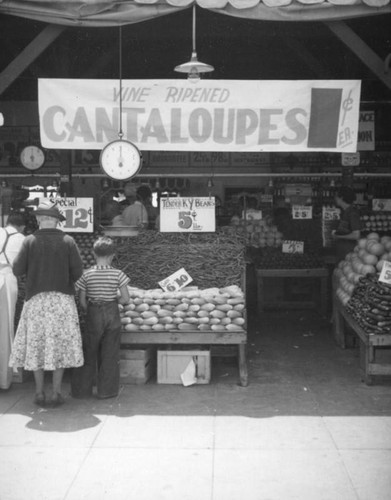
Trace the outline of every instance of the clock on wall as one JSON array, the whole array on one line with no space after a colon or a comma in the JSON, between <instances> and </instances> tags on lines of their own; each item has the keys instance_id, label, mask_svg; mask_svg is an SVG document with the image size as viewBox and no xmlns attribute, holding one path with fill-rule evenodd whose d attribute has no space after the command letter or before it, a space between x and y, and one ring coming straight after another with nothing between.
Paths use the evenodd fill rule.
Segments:
<instances>
[{"instance_id":1,"label":"clock on wall","mask_svg":"<svg viewBox=\"0 0 391 500\"><path fill-rule=\"evenodd\" d=\"M24 147L20 154L20 159L22 166L31 171L34 171L42 167L45 161L45 154L43 150L39 146L33 145L29 145Z\"/></svg>"},{"instance_id":2,"label":"clock on wall","mask_svg":"<svg viewBox=\"0 0 391 500\"><path fill-rule=\"evenodd\" d=\"M116 180L127 180L137 174L141 167L142 163L142 155L138 148L131 142L126 140L119 139L111 142L106 145L101 152L100 157L100 165L106 175Z\"/></svg>"}]
</instances>

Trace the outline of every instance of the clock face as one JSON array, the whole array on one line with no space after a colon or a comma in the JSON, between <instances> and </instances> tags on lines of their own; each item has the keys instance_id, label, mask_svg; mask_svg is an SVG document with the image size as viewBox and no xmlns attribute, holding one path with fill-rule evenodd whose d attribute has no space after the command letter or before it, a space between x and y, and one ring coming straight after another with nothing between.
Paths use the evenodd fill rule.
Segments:
<instances>
[{"instance_id":1,"label":"clock face","mask_svg":"<svg viewBox=\"0 0 391 500\"><path fill-rule=\"evenodd\" d=\"M28 169L33 171L39 169L44 163L45 159L45 155L43 151L39 146L30 145L25 147L22 151L20 155L20 159L23 166Z\"/></svg>"},{"instance_id":2,"label":"clock face","mask_svg":"<svg viewBox=\"0 0 391 500\"><path fill-rule=\"evenodd\" d=\"M141 154L137 147L132 143L128 141L119 139L108 144L103 148L100 157L100 164L105 173L110 177L116 180L126 180L134 176L138 172L141 167L142 159Z\"/></svg>"}]
</instances>

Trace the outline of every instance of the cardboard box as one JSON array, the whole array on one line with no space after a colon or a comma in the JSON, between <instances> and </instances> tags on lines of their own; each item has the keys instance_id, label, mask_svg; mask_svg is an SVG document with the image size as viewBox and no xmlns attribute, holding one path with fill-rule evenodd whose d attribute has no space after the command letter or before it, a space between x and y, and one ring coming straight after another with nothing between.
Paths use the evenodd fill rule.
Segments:
<instances>
[{"instance_id":1,"label":"cardboard box","mask_svg":"<svg viewBox=\"0 0 391 500\"><path fill-rule=\"evenodd\" d=\"M125 384L145 384L155 373L156 362L155 353L155 349L151 348L139 349L120 349L120 383Z\"/></svg>"},{"instance_id":2,"label":"cardboard box","mask_svg":"<svg viewBox=\"0 0 391 500\"><path fill-rule=\"evenodd\" d=\"M211 377L211 356L209 350L196 350L190 351L182 350L178 351L168 350L159 350L157 364L158 368L157 375L157 382L161 384L178 384L185 385L182 380L181 376L189 366L192 361L195 366L195 384L206 384L210 383Z\"/></svg>"}]
</instances>

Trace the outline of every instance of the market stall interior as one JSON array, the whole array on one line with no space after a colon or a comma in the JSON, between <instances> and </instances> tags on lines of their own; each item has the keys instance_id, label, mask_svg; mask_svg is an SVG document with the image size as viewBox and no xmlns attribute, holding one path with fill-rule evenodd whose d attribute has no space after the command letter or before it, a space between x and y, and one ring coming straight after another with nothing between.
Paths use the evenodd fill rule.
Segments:
<instances>
[{"instance_id":1,"label":"market stall interior","mask_svg":"<svg viewBox=\"0 0 391 500\"><path fill-rule=\"evenodd\" d=\"M391 134L390 6L388 2L333 5L326 2L309 6L295 2L277 9L256 1L243 10L228 3L219 6L205 1L203 5L127 2L83 6L62 2L19 2L0 6L0 37L3 49L0 54L0 168L1 222L11 210L24 210L28 218L27 231L35 231L33 212L41 196L60 200L69 224L80 246L86 267L92 263L90 248L92 239L116 225L112 222L127 203L126 184L150 189L148 204L148 227L126 234L117 234L119 251L117 264L130 274L134 287L132 307L123 311L123 344L128 346L213 347L216 354L234 354L238 359L240 384L248 384L245 349L248 331L246 304L258 308L259 316L252 333L259 331L267 308L317 308L323 317L331 316L338 322L336 339L342 338L339 311L370 351L363 349L364 380L370 384L375 376L391 375L387 362L380 367L374 362L373 336L381 335L381 349L389 350L390 318L387 282L373 292L382 298L352 323L346 307L358 292L364 294L374 288L367 276L378 274L391 259ZM320 150L292 151L252 151L154 150L140 147L142 166L131 179L111 178L101 168L101 149L45 148L41 144L38 97L38 79L133 80L187 78L177 71L190 59L201 71L201 81L248 81L361 80L360 121L357 153L347 154ZM175 235L167 231L159 232L158 212L163 200L175 197L213 199L215 231ZM340 266L335 259L332 233L342 215L335 209L334 196L342 185L354 189L362 223L362 241ZM158 290L158 283L181 267L191 271L194 289L182 290L179 298ZM72 205L83 198L90 200L75 216ZM136 274L141 260L144 272Z\"/></svg>"}]
</instances>

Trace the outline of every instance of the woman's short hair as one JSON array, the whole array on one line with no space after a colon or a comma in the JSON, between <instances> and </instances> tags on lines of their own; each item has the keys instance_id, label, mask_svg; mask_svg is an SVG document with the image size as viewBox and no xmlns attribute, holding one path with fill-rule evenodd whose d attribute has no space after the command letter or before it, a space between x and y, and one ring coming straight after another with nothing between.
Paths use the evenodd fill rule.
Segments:
<instances>
[{"instance_id":1,"label":"woman's short hair","mask_svg":"<svg viewBox=\"0 0 391 500\"><path fill-rule=\"evenodd\" d=\"M115 243L114 242L111 238L106 236L101 236L103 237L100 237L94 242L93 247L93 251L95 255L99 257L103 257L107 256L114 255L116 251Z\"/></svg>"}]
</instances>

